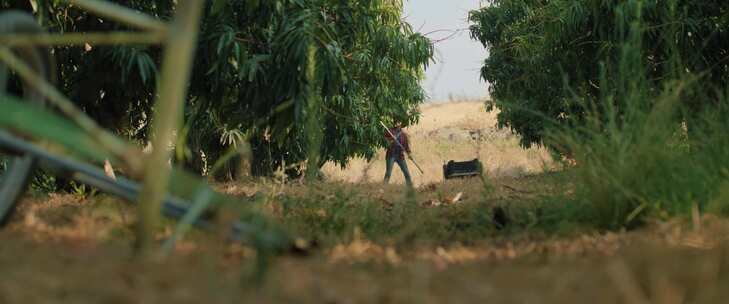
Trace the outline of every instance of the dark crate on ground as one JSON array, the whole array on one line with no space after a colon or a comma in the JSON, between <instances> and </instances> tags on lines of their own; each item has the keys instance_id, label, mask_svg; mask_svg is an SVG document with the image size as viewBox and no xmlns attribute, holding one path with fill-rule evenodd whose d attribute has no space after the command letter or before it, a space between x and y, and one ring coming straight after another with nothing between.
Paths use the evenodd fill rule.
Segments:
<instances>
[{"instance_id":1,"label":"dark crate on ground","mask_svg":"<svg viewBox=\"0 0 729 304\"><path fill-rule=\"evenodd\" d=\"M451 160L443 165L443 173L445 179L459 178L479 176L481 175L483 169L482 164L478 159L474 159L469 161L457 161Z\"/></svg>"}]
</instances>

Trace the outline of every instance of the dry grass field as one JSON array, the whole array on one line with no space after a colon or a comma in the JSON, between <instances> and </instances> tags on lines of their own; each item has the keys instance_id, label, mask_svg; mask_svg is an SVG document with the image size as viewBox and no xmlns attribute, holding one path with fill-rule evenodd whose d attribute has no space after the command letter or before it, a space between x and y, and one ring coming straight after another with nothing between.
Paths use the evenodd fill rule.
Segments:
<instances>
[{"instance_id":1,"label":"dry grass field","mask_svg":"<svg viewBox=\"0 0 729 304\"><path fill-rule=\"evenodd\" d=\"M729 281L729 250L726 246L727 222L709 217L702 219L702 229L691 229L682 221L657 223L639 231L610 233L584 231L566 236L548 236L537 233L504 233L487 236L476 242L455 242L399 244L384 240L376 241L355 229L336 244L324 244L306 256L284 255L273 260L262 282L255 279L256 253L246 247L227 245L219 238L196 234L178 245L175 254L163 261L141 262L133 260L129 238L132 229L127 222L134 212L130 206L108 198L83 199L73 195L54 195L49 198L28 200L10 228L0 233L0 303L362 303L675 303L725 303ZM316 210L322 222L337 215L332 212ZM460 207L428 209L444 216ZM360 200L375 189L367 187L361 191ZM387 189L391 198L396 189ZM469 202L462 208L473 208Z\"/></svg>"},{"instance_id":2,"label":"dry grass field","mask_svg":"<svg viewBox=\"0 0 729 304\"><path fill-rule=\"evenodd\" d=\"M546 149L536 147L525 150L519 146L517 137L508 130L496 128L496 112L487 112L482 100L443 103L432 103L423 105L421 109L422 117L417 125L405 129L410 136L413 156L423 169L425 174L420 174L413 164L409 162L409 168L416 186L434 183L443 181L442 165L450 160L464 161L476 158L481 160L487 175L491 177L516 177L543 172L554 165ZM341 168L329 163L324 167L324 171L329 180L357 183L382 181L385 172L384 149L382 149L375 158L369 161L362 159L354 159L347 168ZM397 166L394 170L391 182L400 184L404 182L402 175Z\"/></svg>"}]
</instances>

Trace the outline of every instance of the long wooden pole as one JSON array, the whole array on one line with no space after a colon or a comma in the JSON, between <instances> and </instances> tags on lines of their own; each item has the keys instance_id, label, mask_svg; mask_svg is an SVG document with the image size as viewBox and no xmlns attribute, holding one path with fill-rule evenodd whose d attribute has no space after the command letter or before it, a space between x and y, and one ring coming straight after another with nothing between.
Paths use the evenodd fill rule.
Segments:
<instances>
[{"instance_id":1,"label":"long wooden pole","mask_svg":"<svg viewBox=\"0 0 729 304\"><path fill-rule=\"evenodd\" d=\"M401 147L408 157L422 174L424 174L424 172L422 169L412 156L399 141L385 124L381 121L380 122L380 123L385 129L397 144Z\"/></svg>"},{"instance_id":2,"label":"long wooden pole","mask_svg":"<svg viewBox=\"0 0 729 304\"><path fill-rule=\"evenodd\" d=\"M144 30L160 32L164 33L168 29L165 23L143 13L111 2L94 0L68 0L71 4L102 17L106 17L119 22ZM180 1L180 7L187 1Z\"/></svg>"},{"instance_id":3,"label":"long wooden pole","mask_svg":"<svg viewBox=\"0 0 729 304\"><path fill-rule=\"evenodd\" d=\"M165 45L158 99L156 103L153 123L154 131L152 143L153 149L147 160L144 173L143 186L139 198L140 202L139 215L137 226L137 247L142 254L149 254L154 244L154 235L160 223L160 207L169 183L169 171L168 162L170 155L168 148L173 139L173 131L179 128L179 119L187 93L187 88L190 77L196 44L203 0L185 0L178 3L174 20L170 27Z\"/></svg>"},{"instance_id":4,"label":"long wooden pole","mask_svg":"<svg viewBox=\"0 0 729 304\"><path fill-rule=\"evenodd\" d=\"M104 33L98 32L96 33L76 33L54 34L41 33L37 34L6 34L0 35L0 45L10 48L21 46L37 46L82 45L89 44L93 46L102 45L131 44L159 44L164 41L165 35L160 32L144 32L140 33L132 32L110 32Z\"/></svg>"}]
</instances>

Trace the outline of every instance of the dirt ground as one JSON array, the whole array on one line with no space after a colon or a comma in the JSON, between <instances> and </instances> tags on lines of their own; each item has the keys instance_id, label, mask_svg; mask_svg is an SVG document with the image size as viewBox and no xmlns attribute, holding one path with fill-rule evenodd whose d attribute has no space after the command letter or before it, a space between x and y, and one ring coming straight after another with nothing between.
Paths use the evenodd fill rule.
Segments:
<instances>
[{"instance_id":1,"label":"dirt ground","mask_svg":"<svg viewBox=\"0 0 729 304\"><path fill-rule=\"evenodd\" d=\"M486 240L481 244L418 248L384 248L361 239L329 249L316 251L305 257L286 255L274 260L262 282L255 278L252 254L236 246L213 246L183 250L164 261L140 263L134 260L128 243L72 235L48 237L26 228L16 228L0 233L0 303L244 303L253 301L259 303L585 303L723 303L729 294L729 251L720 245L726 243L727 222L706 220L706 227L700 232L688 230L680 223L658 225L638 232L611 234L588 234L566 238L498 240Z\"/></svg>"},{"instance_id":2,"label":"dirt ground","mask_svg":"<svg viewBox=\"0 0 729 304\"><path fill-rule=\"evenodd\" d=\"M581 231L562 234L549 234L526 231L498 234L471 242L410 243L406 246L372 241L355 231L347 241L310 249L306 254L283 254L270 261L263 276L258 276L256 253L248 248L230 244L210 235L199 233L180 243L173 254L166 259L142 262L135 258L131 246L134 208L130 205L104 196L87 198L66 194L28 199L8 228L0 232L0 303L387 303L614 303L724 303L729 293L729 250L727 246L729 221L705 215L696 226L687 219L656 222L636 231L622 232ZM546 191L539 180L520 178L495 179L496 196L521 200L534 191ZM419 193L419 200L473 187L466 182ZM230 184L222 186L238 196L258 185L239 187ZM394 199L400 195L398 187L384 187L384 200ZM306 190L294 188L285 190L293 196ZM365 184L370 193L379 186ZM524 190L514 195L512 188Z\"/></svg>"},{"instance_id":3,"label":"dirt ground","mask_svg":"<svg viewBox=\"0 0 729 304\"><path fill-rule=\"evenodd\" d=\"M188 239L181 241L167 258L143 261L135 257L132 250L134 206L106 196L81 196L74 194L53 194L27 198L7 228L0 231L0 304L29 303L595 303L726 303L729 296L729 221L708 215L695 219L679 218L652 222L639 230L614 232L575 229L548 233L540 230L492 231L479 238L462 241L447 239L426 242L373 240L357 229L345 237L330 237L333 241L317 246L309 244L306 254L284 253L270 260L260 260L253 249L228 243L214 234L192 233ZM416 155L426 167L426 178L419 178L415 201L432 216L453 216L453 208L467 208L488 202L509 203L537 199L540 195L562 190L552 188L549 155L541 149L521 150L512 134L494 129L493 113L483 112L480 102L427 106L421 124L409 130L414 138ZM281 197L303 197L315 192L320 207L348 195L349 201L368 200L389 208L404 201L402 185L380 185L381 159L369 164L360 160L347 170L328 167L329 182L312 187L272 183L229 183L215 186L220 190L239 197L270 196L273 215L283 202ZM480 181L443 182L440 167L443 160L475 157L486 161L489 188L485 189ZM457 206L425 206L427 202L446 202L457 193L464 193ZM309 212L323 220L329 216L324 208ZM473 137L469 130L479 130L485 137ZM159 234L160 241L170 234L170 227ZM280 221L295 220L283 217Z\"/></svg>"}]
</instances>

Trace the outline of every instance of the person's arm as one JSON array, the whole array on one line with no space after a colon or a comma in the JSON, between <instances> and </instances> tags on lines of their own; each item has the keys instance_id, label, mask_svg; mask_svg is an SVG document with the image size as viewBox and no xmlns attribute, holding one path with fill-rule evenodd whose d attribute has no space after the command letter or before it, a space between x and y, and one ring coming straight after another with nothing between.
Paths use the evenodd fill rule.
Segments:
<instances>
[{"instance_id":1,"label":"person's arm","mask_svg":"<svg viewBox=\"0 0 729 304\"><path fill-rule=\"evenodd\" d=\"M407 133L403 131L403 137L404 141L403 145L405 149L408 154L411 154L411 151L409 141L409 137Z\"/></svg>"}]
</instances>

